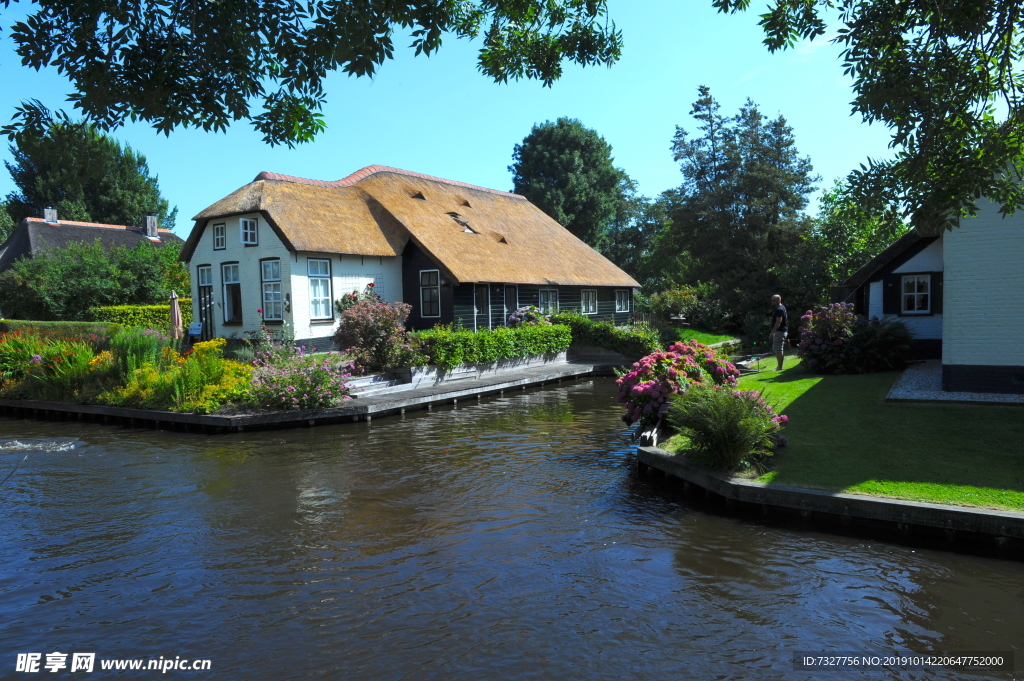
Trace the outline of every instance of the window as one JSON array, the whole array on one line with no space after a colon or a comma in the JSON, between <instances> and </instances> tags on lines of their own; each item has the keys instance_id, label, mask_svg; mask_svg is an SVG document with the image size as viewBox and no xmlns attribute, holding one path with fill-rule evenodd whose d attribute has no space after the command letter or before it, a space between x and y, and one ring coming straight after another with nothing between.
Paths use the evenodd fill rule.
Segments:
<instances>
[{"instance_id":1,"label":"window","mask_svg":"<svg viewBox=\"0 0 1024 681\"><path fill-rule=\"evenodd\" d=\"M331 297L331 276L330 261L325 259L308 259L308 272L310 295L310 313L311 319L329 319L333 317Z\"/></svg>"},{"instance_id":2,"label":"window","mask_svg":"<svg viewBox=\"0 0 1024 681\"><path fill-rule=\"evenodd\" d=\"M629 312L630 308L631 292L628 290L615 290L616 307L615 312Z\"/></svg>"},{"instance_id":3,"label":"window","mask_svg":"<svg viewBox=\"0 0 1024 681\"><path fill-rule=\"evenodd\" d=\"M223 250L226 246L226 227L224 223L213 225L213 246L214 250Z\"/></svg>"},{"instance_id":4,"label":"window","mask_svg":"<svg viewBox=\"0 0 1024 681\"><path fill-rule=\"evenodd\" d=\"M197 276L198 286L202 287L213 286L212 275L212 268L209 266L199 266L197 269Z\"/></svg>"},{"instance_id":5,"label":"window","mask_svg":"<svg viewBox=\"0 0 1024 681\"><path fill-rule=\"evenodd\" d=\"M581 312L584 314L597 314L597 290L582 290L581 295Z\"/></svg>"},{"instance_id":6,"label":"window","mask_svg":"<svg viewBox=\"0 0 1024 681\"><path fill-rule=\"evenodd\" d=\"M558 293L557 289L543 289L539 290L539 297L538 306L543 313L550 314L558 311Z\"/></svg>"},{"instance_id":7,"label":"window","mask_svg":"<svg viewBox=\"0 0 1024 681\"><path fill-rule=\"evenodd\" d=\"M223 299L224 323L242 323L242 302L239 264L222 264Z\"/></svg>"},{"instance_id":8,"label":"window","mask_svg":"<svg viewBox=\"0 0 1024 681\"><path fill-rule=\"evenodd\" d=\"M283 302L281 278L281 267L279 259L261 261L262 308L264 320L283 320Z\"/></svg>"},{"instance_id":9,"label":"window","mask_svg":"<svg viewBox=\"0 0 1024 681\"><path fill-rule=\"evenodd\" d=\"M907 314L921 314L930 312L930 288L931 275L926 274L922 275L910 275L902 277L902 295L901 312Z\"/></svg>"},{"instance_id":10,"label":"window","mask_svg":"<svg viewBox=\"0 0 1024 681\"><path fill-rule=\"evenodd\" d=\"M425 270L420 272L421 308L421 317L440 317L440 301L439 270Z\"/></svg>"},{"instance_id":11,"label":"window","mask_svg":"<svg viewBox=\"0 0 1024 681\"><path fill-rule=\"evenodd\" d=\"M257 219L243 219L240 220L241 243L245 245L258 245Z\"/></svg>"}]
</instances>

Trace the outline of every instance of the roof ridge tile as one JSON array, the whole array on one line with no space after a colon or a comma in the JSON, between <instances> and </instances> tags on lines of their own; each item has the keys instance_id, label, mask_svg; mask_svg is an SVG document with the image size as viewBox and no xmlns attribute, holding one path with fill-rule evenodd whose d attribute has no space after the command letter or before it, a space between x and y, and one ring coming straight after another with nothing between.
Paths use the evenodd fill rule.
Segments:
<instances>
[{"instance_id":1,"label":"roof ridge tile","mask_svg":"<svg viewBox=\"0 0 1024 681\"><path fill-rule=\"evenodd\" d=\"M524 196L517 194L466 183L387 166L373 165L363 168L339 180L333 181L328 181L304 178L266 171L260 172L253 181L267 180L284 181L331 188L339 188L352 186L372 175L384 172L388 172L475 190L525 200Z\"/></svg>"}]
</instances>

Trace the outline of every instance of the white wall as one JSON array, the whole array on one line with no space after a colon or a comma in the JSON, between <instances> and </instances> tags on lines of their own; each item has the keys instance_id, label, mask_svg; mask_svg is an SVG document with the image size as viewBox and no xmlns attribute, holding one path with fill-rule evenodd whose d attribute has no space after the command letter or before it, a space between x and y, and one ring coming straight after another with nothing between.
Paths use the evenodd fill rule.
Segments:
<instances>
[{"instance_id":1,"label":"white wall","mask_svg":"<svg viewBox=\"0 0 1024 681\"><path fill-rule=\"evenodd\" d=\"M1024 366L1024 216L1021 212L1006 218L999 214L997 204L985 199L980 203L977 217L962 220L962 225L945 234L944 263L944 290L943 363L963 365L1001 365Z\"/></svg>"},{"instance_id":2,"label":"white wall","mask_svg":"<svg viewBox=\"0 0 1024 681\"><path fill-rule=\"evenodd\" d=\"M331 260L332 288L332 302L355 289L361 293L369 282L373 282L379 295L388 302L402 302L402 266L401 257L388 257L328 254L309 252L300 252L290 256L292 260L290 289L292 293L292 318L297 339L322 337L332 335L337 323L337 317L331 322L311 322L309 288L306 275L308 258L327 259Z\"/></svg>"},{"instance_id":3,"label":"white wall","mask_svg":"<svg viewBox=\"0 0 1024 681\"><path fill-rule=\"evenodd\" d=\"M877 317L880 320L885 317L883 310L883 282L881 280L869 283L868 306L868 312L867 316L869 319Z\"/></svg>"},{"instance_id":4,"label":"white wall","mask_svg":"<svg viewBox=\"0 0 1024 681\"><path fill-rule=\"evenodd\" d=\"M213 337L244 337L244 332L257 330L261 322L261 317L256 310L262 308L262 288L259 262L261 258L279 258L281 262L282 292L288 292L292 260L291 254L278 238L262 215L257 213L213 220L207 224L189 263L192 285L194 321L199 321L198 306L199 305L197 267L201 265L211 265L213 278L214 318ZM224 303L221 273L221 263L238 261L241 284L242 308L242 325L224 325ZM239 222L243 218L257 219L258 228L258 246L242 246ZM226 225L226 243L224 250L213 250L213 225L221 223ZM284 313L285 320L289 320L289 313Z\"/></svg>"},{"instance_id":5,"label":"white wall","mask_svg":"<svg viewBox=\"0 0 1024 681\"><path fill-rule=\"evenodd\" d=\"M892 271L895 273L905 273L934 272L943 271L944 266L943 259L943 251L944 235L941 236L905 263Z\"/></svg>"}]
</instances>

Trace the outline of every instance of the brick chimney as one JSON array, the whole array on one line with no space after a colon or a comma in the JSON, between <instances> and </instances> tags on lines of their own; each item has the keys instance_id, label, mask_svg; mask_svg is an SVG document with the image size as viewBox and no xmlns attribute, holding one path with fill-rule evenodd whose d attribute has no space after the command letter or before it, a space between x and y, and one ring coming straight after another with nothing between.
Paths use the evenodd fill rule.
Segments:
<instances>
[{"instance_id":1,"label":"brick chimney","mask_svg":"<svg viewBox=\"0 0 1024 681\"><path fill-rule=\"evenodd\" d=\"M158 237L158 217L156 213L151 212L146 214L145 219L145 234L147 237L156 238Z\"/></svg>"},{"instance_id":2,"label":"brick chimney","mask_svg":"<svg viewBox=\"0 0 1024 681\"><path fill-rule=\"evenodd\" d=\"M41 216L45 222L52 224L58 224L57 209L50 207L44 207L41 212Z\"/></svg>"}]
</instances>

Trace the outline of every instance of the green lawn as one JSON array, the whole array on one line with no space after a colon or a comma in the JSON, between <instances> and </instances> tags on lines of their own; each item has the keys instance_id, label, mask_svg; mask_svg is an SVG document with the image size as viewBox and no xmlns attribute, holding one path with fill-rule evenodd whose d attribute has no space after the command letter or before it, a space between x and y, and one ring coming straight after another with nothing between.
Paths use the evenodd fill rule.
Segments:
<instances>
[{"instance_id":1,"label":"green lawn","mask_svg":"<svg viewBox=\"0 0 1024 681\"><path fill-rule=\"evenodd\" d=\"M789 438L789 447L780 450L772 460L773 469L758 481L947 504L1024 510L1024 408L1000 406L884 403L884 398L899 373L840 376L816 376L805 372L794 358L787 358L783 371L745 375L739 382L742 389L759 389L791 419L782 432Z\"/></svg>"},{"instance_id":2,"label":"green lawn","mask_svg":"<svg viewBox=\"0 0 1024 681\"><path fill-rule=\"evenodd\" d=\"M704 344L711 344L723 341L736 340L736 337L726 334L715 334L688 328L676 328L675 330L678 334L679 339L685 341L693 339Z\"/></svg>"}]
</instances>

